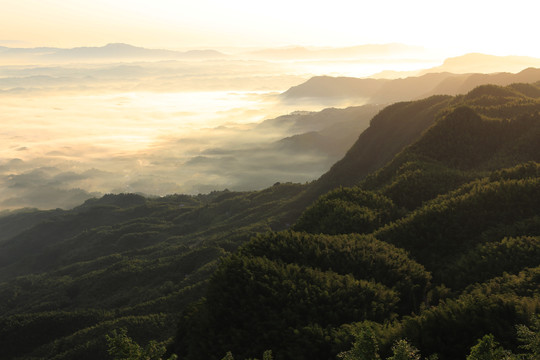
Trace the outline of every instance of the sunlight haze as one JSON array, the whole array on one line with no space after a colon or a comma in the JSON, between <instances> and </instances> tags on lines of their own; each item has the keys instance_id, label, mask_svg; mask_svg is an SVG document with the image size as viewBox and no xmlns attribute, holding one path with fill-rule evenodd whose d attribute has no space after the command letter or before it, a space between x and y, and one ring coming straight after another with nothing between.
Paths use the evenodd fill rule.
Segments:
<instances>
[{"instance_id":1,"label":"sunlight haze","mask_svg":"<svg viewBox=\"0 0 540 360\"><path fill-rule=\"evenodd\" d=\"M258 360L540 360L540 0L258 0L0 0L0 360Z\"/></svg>"},{"instance_id":2,"label":"sunlight haze","mask_svg":"<svg viewBox=\"0 0 540 360\"><path fill-rule=\"evenodd\" d=\"M392 1L361 2L340 0L327 3L308 1L287 1L281 0L269 2L237 1L184 1L162 0L149 1L137 0L124 1L48 0L4 0L0 14L0 42L16 41L25 46L54 46L59 47L98 46L113 42L123 42L145 47L188 48L231 46L247 47L284 46L298 44L312 46L348 46L361 44L398 42L435 48L453 55L472 51L503 55L519 55L540 56L540 48L531 43L531 39L537 32L537 16L540 5L535 0L501 1Z\"/></svg>"},{"instance_id":3,"label":"sunlight haze","mask_svg":"<svg viewBox=\"0 0 540 360\"><path fill-rule=\"evenodd\" d=\"M174 193L194 194L226 189L242 191L263 189L277 182L305 183L316 179L343 157L380 108L397 101L414 100L434 94L460 94L488 81L506 86L513 81L536 81L536 68L540 68L540 49L536 44L538 6L536 1L461 1L338 1L326 2L278 0L270 2L238 1L106 0L3 0L0 15L0 143L0 209L74 207L91 197L109 193L133 192L161 196Z\"/></svg>"}]
</instances>

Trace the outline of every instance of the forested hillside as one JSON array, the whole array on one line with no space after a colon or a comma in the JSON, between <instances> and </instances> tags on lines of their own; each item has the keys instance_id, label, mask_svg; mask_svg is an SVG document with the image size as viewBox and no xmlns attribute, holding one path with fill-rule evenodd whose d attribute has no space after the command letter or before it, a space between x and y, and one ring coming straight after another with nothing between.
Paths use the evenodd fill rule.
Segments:
<instances>
[{"instance_id":1,"label":"forested hillside","mask_svg":"<svg viewBox=\"0 0 540 360\"><path fill-rule=\"evenodd\" d=\"M282 207L282 203L302 191L305 186L296 184L277 184L263 191L243 193L224 191L198 196L175 195L156 199L151 199L132 194L108 195L100 199L90 200L81 206L70 211L30 212L14 214L1 219L6 229L11 219L18 222L22 231L0 243L0 341L2 349L0 358L104 359L108 357L105 335L114 329L125 327L136 341L145 343L151 340L165 341L174 335L180 311L188 304L204 295L207 280L218 264L218 259L229 254L255 234L287 226L276 219L275 212Z\"/></svg>"},{"instance_id":2,"label":"forested hillside","mask_svg":"<svg viewBox=\"0 0 540 360\"><path fill-rule=\"evenodd\" d=\"M186 359L219 359L229 350L240 359L256 357L271 348L276 359L329 359L350 348L353 336L369 328L374 333L381 356L389 356L396 341L406 339L426 356L436 354L440 360L465 359L478 340L490 334L507 349L520 353L515 325L533 326L540 307L538 271L540 263L540 105L537 86L513 85L508 87L483 86L459 97L435 97L417 102L395 104L380 112L343 160L310 187L331 188L343 181L354 187L339 187L322 196L302 214L290 230L256 237L220 265L210 280L207 297L186 313L180 323L174 350ZM368 133L392 118L394 127L403 126L398 119L427 128L410 132L409 138L418 137L386 165L370 174L368 159L360 150L369 149ZM388 154L394 151L382 141L370 145Z\"/></svg>"},{"instance_id":3,"label":"forested hillside","mask_svg":"<svg viewBox=\"0 0 540 360\"><path fill-rule=\"evenodd\" d=\"M349 350L369 328L381 358L389 356L396 341L404 338L425 356L437 354L440 360L464 359L478 340L489 334L509 351L523 352L514 326L521 324L534 330L540 303L540 82L534 85L482 86L461 96L439 96L391 105L376 115L346 156L318 180L308 184L277 183L266 190L251 192L218 191L199 196L173 195L161 198L147 198L132 194L111 195L91 200L71 211L25 211L0 217L0 359L110 359L106 336L125 328L132 339L142 345L154 340L166 345L182 359L221 359L230 351L236 359L255 358L271 349L274 359L336 359L339 353Z\"/></svg>"}]
</instances>

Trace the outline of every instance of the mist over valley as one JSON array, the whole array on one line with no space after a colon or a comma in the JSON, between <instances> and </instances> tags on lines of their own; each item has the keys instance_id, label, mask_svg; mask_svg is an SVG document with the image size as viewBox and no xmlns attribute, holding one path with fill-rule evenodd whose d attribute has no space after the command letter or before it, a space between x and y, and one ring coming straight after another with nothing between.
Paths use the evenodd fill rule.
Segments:
<instances>
[{"instance_id":1,"label":"mist over valley","mask_svg":"<svg viewBox=\"0 0 540 360\"><path fill-rule=\"evenodd\" d=\"M400 56L421 53L423 49L394 45L386 47L365 47L287 52L287 58L277 59L271 54L282 53L281 49L247 52L238 51L228 54L212 50L180 51L146 49L125 44L110 44L102 47L58 48L0 48L0 90L4 129L0 134L4 146L0 153L0 209L13 209L22 207L53 208L70 208L91 197L109 193L135 192L155 196L177 193L195 194L224 189L237 190L261 189L279 181L305 182L316 179L344 154L383 104L358 109L364 102L357 99L329 99L285 101L278 94L324 71L340 75L350 75L349 70L367 75L393 65L395 69L425 66L425 60L399 62ZM342 109L324 112L320 115L309 114L331 107ZM345 53L352 57L338 60Z\"/></svg>"},{"instance_id":2,"label":"mist over valley","mask_svg":"<svg viewBox=\"0 0 540 360\"><path fill-rule=\"evenodd\" d=\"M425 49L397 44L328 49L289 48L225 53L212 50L180 51L146 49L124 44L111 44L101 47L61 48L0 48L0 93L4 127L0 134L4 146L0 153L0 209L14 209L23 207L52 208L72 208L88 198L108 193L132 192L155 196L177 193L195 194L225 189L242 191L261 189L280 181L305 183L316 179L345 154L375 114L387 104L439 93L454 94L467 91L480 84L497 81L503 85L516 80L534 80L538 75L531 68L528 75L512 74L474 74L430 73L420 68L437 64L437 60L411 60L427 53ZM420 75L399 79L378 79L376 72L415 68ZM490 62L514 70L517 62L525 67L524 59L489 57ZM459 64L464 72L468 63L473 70L476 64L467 57L445 61L439 71L449 64ZM341 77L353 74L375 74L375 78ZM530 64L536 64L535 59L526 57ZM334 73L339 77L320 76Z\"/></svg>"}]
</instances>

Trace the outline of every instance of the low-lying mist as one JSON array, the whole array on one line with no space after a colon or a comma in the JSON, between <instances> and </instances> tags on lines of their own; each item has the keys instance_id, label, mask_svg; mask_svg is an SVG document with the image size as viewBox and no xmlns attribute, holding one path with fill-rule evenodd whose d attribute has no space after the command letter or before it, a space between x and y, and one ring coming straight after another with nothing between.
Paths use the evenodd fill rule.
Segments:
<instances>
[{"instance_id":1,"label":"low-lying mist","mask_svg":"<svg viewBox=\"0 0 540 360\"><path fill-rule=\"evenodd\" d=\"M136 192L157 196L173 193L203 193L220 189L243 190L261 189L278 181L304 182L316 179L346 151L325 148L319 137L304 138L296 145L294 139L279 141L293 135L322 130L332 124L332 119L315 126L309 124L257 126L262 120L294 111L299 104L280 104L275 91L240 90L236 91L141 91L136 88L158 86L146 79L126 93L127 80L123 78L117 82L92 80L92 89L83 81L78 88L74 80L61 78L39 82L24 78L8 81L26 83L28 87L7 88L4 77L1 109L3 126L0 137L4 145L0 153L0 209L13 209L22 207L53 208L69 208L80 204L87 198L105 193ZM300 107L306 110L321 110L321 104L305 104Z\"/></svg>"},{"instance_id":2,"label":"low-lying mist","mask_svg":"<svg viewBox=\"0 0 540 360\"><path fill-rule=\"evenodd\" d=\"M28 207L47 208L68 208L81 204L85 199L107 193L134 192L158 196L174 193L204 193L214 190L251 190L264 188L278 181L307 182L317 178L345 153L381 106L360 107L362 100L330 99L283 101L278 94L328 69L339 69L335 61L250 60L227 57L218 59L178 60L99 63L79 63L8 65L0 66L0 106L2 126L0 139L4 145L0 151L0 210ZM346 60L343 67L344 71L368 72L374 70L372 59L363 69L360 63L354 71L354 61ZM327 107L338 107L344 110L331 109L320 113L310 113Z\"/></svg>"}]
</instances>

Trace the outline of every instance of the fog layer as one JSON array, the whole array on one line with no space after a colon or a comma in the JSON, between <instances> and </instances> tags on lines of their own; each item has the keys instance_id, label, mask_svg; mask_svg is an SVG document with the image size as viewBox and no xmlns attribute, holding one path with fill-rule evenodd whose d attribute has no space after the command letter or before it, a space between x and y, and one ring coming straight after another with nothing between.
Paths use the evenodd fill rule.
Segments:
<instances>
[{"instance_id":1,"label":"fog layer","mask_svg":"<svg viewBox=\"0 0 540 360\"><path fill-rule=\"evenodd\" d=\"M51 208L70 208L90 197L112 192L134 192L159 196L172 193L196 193L222 189L241 190L259 189L280 181L304 182L316 179L344 154L381 106L357 107L363 103L357 100L353 103L344 100L280 102L278 94L318 74L310 66L324 67L324 61L271 61L240 59L236 55L222 58L91 63L77 59L72 63L65 62L41 64L12 65L0 66L0 106L2 126L0 139L4 145L0 150L0 210L24 207ZM331 106L343 108L316 114L309 113ZM325 66L336 69L334 61ZM371 71L367 67L356 71ZM349 62L343 69L348 72Z\"/></svg>"},{"instance_id":2,"label":"fog layer","mask_svg":"<svg viewBox=\"0 0 540 360\"><path fill-rule=\"evenodd\" d=\"M387 70L386 75L400 76L400 70L414 71L443 63L414 59L414 48L397 46L307 50L303 48L279 49L226 54L209 51L180 53L136 48L120 43L97 48L57 49L18 49L0 48L0 142L0 210L28 207L47 208L70 208L90 197L108 193L134 192L158 196L174 193L204 193L214 190L252 190L264 188L276 182L307 182L316 179L341 158L388 99L379 100L380 104L366 105L367 96L341 97L332 96L304 97L285 97L280 94L318 75L365 76ZM317 91L332 90L328 85L320 86ZM450 64L464 64L455 59ZM404 89L407 97L413 93Z\"/></svg>"}]
</instances>

